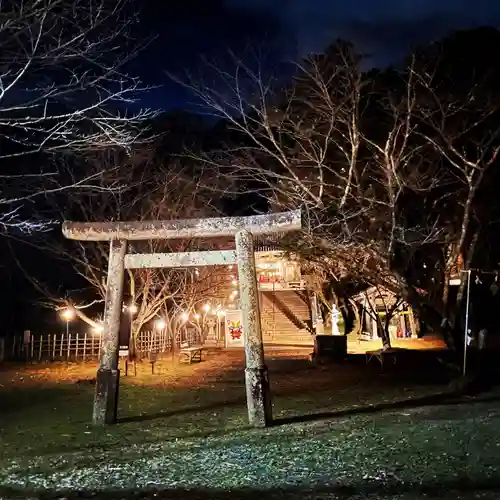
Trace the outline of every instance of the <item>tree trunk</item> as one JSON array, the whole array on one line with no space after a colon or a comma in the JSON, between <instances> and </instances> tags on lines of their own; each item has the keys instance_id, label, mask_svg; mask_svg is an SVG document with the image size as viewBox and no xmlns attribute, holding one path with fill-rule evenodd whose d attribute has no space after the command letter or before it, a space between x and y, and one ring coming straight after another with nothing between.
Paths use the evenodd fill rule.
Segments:
<instances>
[{"instance_id":1,"label":"tree trunk","mask_svg":"<svg viewBox=\"0 0 500 500\"><path fill-rule=\"evenodd\" d=\"M352 333L358 337L362 328L360 315L359 312L359 305L353 300L349 298L345 300L346 316L344 320L345 322L345 335Z\"/></svg>"},{"instance_id":2,"label":"tree trunk","mask_svg":"<svg viewBox=\"0 0 500 500\"><path fill-rule=\"evenodd\" d=\"M377 320L379 328L380 328L383 347L384 350L390 349L392 347L391 342L389 330L391 316L387 315L384 323L382 323L382 321L379 317Z\"/></svg>"},{"instance_id":3,"label":"tree trunk","mask_svg":"<svg viewBox=\"0 0 500 500\"><path fill-rule=\"evenodd\" d=\"M131 330L129 342L129 355L130 359L137 359L138 354L137 347L137 342L138 336L142 328L143 324L142 322L138 323L135 320L131 325Z\"/></svg>"}]
</instances>

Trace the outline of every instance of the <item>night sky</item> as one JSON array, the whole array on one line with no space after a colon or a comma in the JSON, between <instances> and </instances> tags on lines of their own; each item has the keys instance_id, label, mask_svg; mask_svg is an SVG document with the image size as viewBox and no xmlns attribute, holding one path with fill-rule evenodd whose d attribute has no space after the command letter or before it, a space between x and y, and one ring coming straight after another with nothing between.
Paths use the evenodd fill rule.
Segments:
<instances>
[{"instance_id":1,"label":"night sky","mask_svg":"<svg viewBox=\"0 0 500 500\"><path fill-rule=\"evenodd\" d=\"M454 29L491 25L500 26L500 0L233 0L186 0L176 1L142 0L143 10L137 36L145 38L149 35L158 34L156 40L134 60L128 72L141 77L146 84L162 86L141 97L140 105L159 109L196 109L193 105L194 97L166 76L167 71L181 76L186 71L196 74L202 71L201 56L218 61L227 61L228 49L244 57L253 50L262 53L270 70L276 70L280 64L296 60L310 52L320 51L339 37L353 42L361 52L371 55L371 65L382 66L396 62L404 56L412 44L425 43L443 36ZM12 290L26 284L23 277L14 279L4 267L4 288L13 298ZM16 300L26 302L34 291L30 288L17 296ZM8 308L14 321L17 314L17 307L9 303ZM4 314L4 323L9 321Z\"/></svg>"},{"instance_id":2,"label":"night sky","mask_svg":"<svg viewBox=\"0 0 500 500\"><path fill-rule=\"evenodd\" d=\"M223 61L228 48L239 54L248 54L248 47L256 47L263 53L270 68L275 63L293 60L312 51L321 51L327 44L340 37L354 42L360 51L371 56L372 64L379 66L397 62L412 44L427 42L440 37L453 29L475 27L481 25L500 25L500 2L496 0L238 0L185 0L177 2L161 2L154 0L145 0L141 26L142 34L159 33L158 37L134 63L134 71L150 84L162 85L161 89L151 91L144 101L149 106L167 108L188 108L192 97L165 78L165 71L181 74L185 71L197 73L200 69L200 56Z\"/></svg>"}]
</instances>

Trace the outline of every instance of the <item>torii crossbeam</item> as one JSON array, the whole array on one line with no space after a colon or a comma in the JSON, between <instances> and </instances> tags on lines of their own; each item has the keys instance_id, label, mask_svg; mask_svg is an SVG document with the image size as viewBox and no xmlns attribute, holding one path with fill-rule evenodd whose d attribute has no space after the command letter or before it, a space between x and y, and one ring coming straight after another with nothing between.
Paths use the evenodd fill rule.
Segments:
<instances>
[{"instance_id":1,"label":"torii crossbeam","mask_svg":"<svg viewBox=\"0 0 500 500\"><path fill-rule=\"evenodd\" d=\"M255 265L253 235L274 234L300 230L302 226L300 209L295 211L256 216L133 222L64 222L62 229L64 236L69 239L84 241L110 241L110 247L102 340L93 411L93 423L99 425L116 423L119 381L118 357L120 317L122 309L124 278L124 270L128 268L179 267L218 265L236 262L238 267L246 362L245 376L249 423L256 427L268 426L272 419L272 413L268 372L265 366ZM168 254L127 254L127 241L235 236L236 251L174 253Z\"/></svg>"}]
</instances>

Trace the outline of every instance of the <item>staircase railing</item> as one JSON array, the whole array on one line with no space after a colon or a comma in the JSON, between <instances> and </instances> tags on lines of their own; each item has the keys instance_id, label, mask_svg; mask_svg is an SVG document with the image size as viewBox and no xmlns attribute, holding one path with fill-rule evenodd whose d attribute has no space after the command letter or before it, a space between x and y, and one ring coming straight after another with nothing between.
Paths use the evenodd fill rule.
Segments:
<instances>
[{"instance_id":1,"label":"staircase railing","mask_svg":"<svg viewBox=\"0 0 500 500\"><path fill-rule=\"evenodd\" d=\"M297 317L293 311L281 300L277 296L276 292L263 291L263 296L268 300L272 302L297 328L301 329L305 329L311 332L311 326L304 321Z\"/></svg>"}]
</instances>

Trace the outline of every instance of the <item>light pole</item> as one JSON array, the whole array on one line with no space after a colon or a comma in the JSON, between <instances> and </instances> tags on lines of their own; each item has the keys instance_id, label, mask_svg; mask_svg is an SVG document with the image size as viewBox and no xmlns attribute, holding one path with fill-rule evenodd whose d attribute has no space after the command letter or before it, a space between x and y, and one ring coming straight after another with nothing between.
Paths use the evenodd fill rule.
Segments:
<instances>
[{"instance_id":1,"label":"light pole","mask_svg":"<svg viewBox=\"0 0 500 500\"><path fill-rule=\"evenodd\" d=\"M130 327L129 350L129 355L135 357L135 342L133 328L134 315L138 312L138 307L133 303L131 303L127 308L127 312L129 313L130 323Z\"/></svg>"},{"instance_id":2,"label":"light pole","mask_svg":"<svg viewBox=\"0 0 500 500\"><path fill-rule=\"evenodd\" d=\"M182 323L180 327L180 337L181 347L190 346L190 342L189 333L187 328L187 324L190 318L189 313L185 311L183 311L180 316Z\"/></svg>"},{"instance_id":3,"label":"light pole","mask_svg":"<svg viewBox=\"0 0 500 500\"><path fill-rule=\"evenodd\" d=\"M160 338L165 339L165 333L166 323L164 319L160 318L155 321L154 326L155 330L159 331L160 335ZM166 344L166 340L164 340L165 344L164 345Z\"/></svg>"},{"instance_id":4,"label":"light pole","mask_svg":"<svg viewBox=\"0 0 500 500\"><path fill-rule=\"evenodd\" d=\"M219 306L217 312L216 317L217 315L217 321L216 344L219 345L221 341L221 319L225 316L226 312Z\"/></svg>"},{"instance_id":5,"label":"light pole","mask_svg":"<svg viewBox=\"0 0 500 500\"><path fill-rule=\"evenodd\" d=\"M65 320L66 324L66 334L68 338L69 336L69 322L75 317L75 313L73 309L72 308L68 308L64 310L61 313L62 318Z\"/></svg>"},{"instance_id":6,"label":"light pole","mask_svg":"<svg viewBox=\"0 0 500 500\"><path fill-rule=\"evenodd\" d=\"M200 327L202 333L201 334L203 341L205 341L207 336L207 317L210 312L211 308L211 307L210 303L206 302L202 307L203 314L201 318L201 323Z\"/></svg>"}]
</instances>

